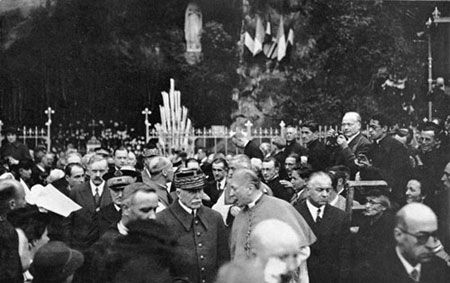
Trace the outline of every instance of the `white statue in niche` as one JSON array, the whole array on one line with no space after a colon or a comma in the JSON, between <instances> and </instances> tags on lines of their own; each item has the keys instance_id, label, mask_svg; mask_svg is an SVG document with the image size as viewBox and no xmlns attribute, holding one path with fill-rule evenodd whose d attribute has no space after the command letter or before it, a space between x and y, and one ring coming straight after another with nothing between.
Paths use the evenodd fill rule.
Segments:
<instances>
[{"instance_id":1,"label":"white statue in niche","mask_svg":"<svg viewBox=\"0 0 450 283\"><path fill-rule=\"evenodd\" d=\"M195 3L189 3L186 10L185 17L185 36L187 44L187 52L201 52L201 43L202 21L202 14L199 6Z\"/></svg>"}]
</instances>

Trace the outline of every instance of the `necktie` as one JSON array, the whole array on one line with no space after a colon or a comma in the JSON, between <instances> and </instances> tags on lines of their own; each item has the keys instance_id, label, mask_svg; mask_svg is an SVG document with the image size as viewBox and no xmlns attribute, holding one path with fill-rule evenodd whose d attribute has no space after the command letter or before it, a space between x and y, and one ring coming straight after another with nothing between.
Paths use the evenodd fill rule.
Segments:
<instances>
[{"instance_id":1,"label":"necktie","mask_svg":"<svg viewBox=\"0 0 450 283\"><path fill-rule=\"evenodd\" d=\"M319 207L317 211L316 222L317 224L321 224L320 223L322 219L320 216L321 211Z\"/></svg>"},{"instance_id":2,"label":"necktie","mask_svg":"<svg viewBox=\"0 0 450 283\"><path fill-rule=\"evenodd\" d=\"M98 189L98 187L95 188L95 192L94 199L96 208L98 208L100 205L100 197Z\"/></svg>"},{"instance_id":3,"label":"necktie","mask_svg":"<svg viewBox=\"0 0 450 283\"><path fill-rule=\"evenodd\" d=\"M412 278L415 282L419 282L419 277L420 275L418 270L417 269L413 269L411 273L410 274L411 280Z\"/></svg>"},{"instance_id":4,"label":"necktie","mask_svg":"<svg viewBox=\"0 0 450 283\"><path fill-rule=\"evenodd\" d=\"M221 185L219 181L217 184L217 190L220 191L221 191Z\"/></svg>"}]
</instances>

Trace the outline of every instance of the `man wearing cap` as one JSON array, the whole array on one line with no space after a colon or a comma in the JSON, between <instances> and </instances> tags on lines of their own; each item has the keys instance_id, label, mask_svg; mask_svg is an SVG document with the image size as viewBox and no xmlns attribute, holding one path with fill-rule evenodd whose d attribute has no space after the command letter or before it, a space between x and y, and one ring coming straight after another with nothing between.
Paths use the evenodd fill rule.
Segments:
<instances>
[{"instance_id":1,"label":"man wearing cap","mask_svg":"<svg viewBox=\"0 0 450 283\"><path fill-rule=\"evenodd\" d=\"M105 183L103 177L108 169L108 164L106 159L99 155L93 155L88 162L88 173L90 177L90 181L76 186L71 190L70 195L71 199L80 205L83 208L70 214L69 235L70 246L83 251L98 239L98 213L100 209L108 205L112 202L109 190L105 189Z\"/></svg>"},{"instance_id":2,"label":"man wearing cap","mask_svg":"<svg viewBox=\"0 0 450 283\"><path fill-rule=\"evenodd\" d=\"M137 172L130 170L117 170L115 171L106 173L103 178L106 182L106 186L109 190L111 196L112 202L108 205L102 208L98 214L98 218L99 238L103 235L110 226L116 224L120 220L121 216L121 209L123 193L124 188L128 185L136 182Z\"/></svg>"},{"instance_id":3,"label":"man wearing cap","mask_svg":"<svg viewBox=\"0 0 450 283\"><path fill-rule=\"evenodd\" d=\"M7 142L0 148L0 156L2 160L8 159L10 165L18 164L19 161L26 159L30 160L32 159L27 146L17 140L18 133L15 128L10 127L5 130L3 134L7 136L6 137Z\"/></svg>"},{"instance_id":4,"label":"man wearing cap","mask_svg":"<svg viewBox=\"0 0 450 283\"><path fill-rule=\"evenodd\" d=\"M391 208L392 206L386 189L372 188L365 195L366 199L365 208L363 212L363 217L357 233L352 241L351 257L353 261L352 264L352 276L354 282L365 282L369 281L376 270L375 259L384 251L394 245L394 239L391 234L394 228L394 216Z\"/></svg>"},{"instance_id":5,"label":"man wearing cap","mask_svg":"<svg viewBox=\"0 0 450 283\"><path fill-rule=\"evenodd\" d=\"M56 283L71 282L66 279L72 276L79 267L83 264L84 258L83 254L76 250L70 249L65 243L57 241L52 241L43 246L37 251L30 269L33 276L33 283Z\"/></svg>"},{"instance_id":6,"label":"man wearing cap","mask_svg":"<svg viewBox=\"0 0 450 283\"><path fill-rule=\"evenodd\" d=\"M185 260L181 263L174 267L174 276L185 278L193 283L204 283L213 282L218 269L222 264L229 260L228 235L221 216L218 212L202 205L203 190L206 184L206 176L201 170L195 169L180 169L175 175L174 181L178 198L166 209L157 214L157 220L166 225L176 239L178 239L178 252L182 255Z\"/></svg>"}]
</instances>

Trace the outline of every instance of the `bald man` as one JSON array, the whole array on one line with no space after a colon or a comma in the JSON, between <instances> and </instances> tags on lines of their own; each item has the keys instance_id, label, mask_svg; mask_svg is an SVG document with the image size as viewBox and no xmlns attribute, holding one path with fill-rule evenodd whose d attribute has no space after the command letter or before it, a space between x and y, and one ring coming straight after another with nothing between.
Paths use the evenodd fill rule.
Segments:
<instances>
[{"instance_id":1,"label":"bald man","mask_svg":"<svg viewBox=\"0 0 450 283\"><path fill-rule=\"evenodd\" d=\"M433 250L438 245L437 232L438 227L436 214L427 206L420 203L410 203L399 210L396 216L396 226L394 229L394 235L396 246L385 253L379 262L379 268L373 278L375 282L390 282L394 283L419 282L428 282L439 283L450 282L450 270L442 259L437 258Z\"/></svg>"},{"instance_id":2,"label":"bald man","mask_svg":"<svg viewBox=\"0 0 450 283\"><path fill-rule=\"evenodd\" d=\"M369 150L371 143L361 132L361 116L356 112L347 112L343 117L341 127L342 125L342 129L343 135L339 135L336 140L338 146L333 154L332 158L332 162L335 165L345 165L351 169L351 179L354 179L354 177L359 168L355 163L356 157L361 154L366 154Z\"/></svg>"},{"instance_id":3,"label":"bald man","mask_svg":"<svg viewBox=\"0 0 450 283\"><path fill-rule=\"evenodd\" d=\"M279 219L289 224L300 237L300 242L299 246L304 251L309 251L309 245L315 242L316 237L303 217L288 203L280 199L265 195L260 189L258 176L251 169L242 168L235 171L230 181L230 195L236 198L237 204L242 208L236 217L233 223L231 235L231 257L235 260L243 260L250 259L252 255L252 250L254 243L250 237L250 234L256 225L261 222L268 219Z\"/></svg>"},{"instance_id":4,"label":"bald man","mask_svg":"<svg viewBox=\"0 0 450 283\"><path fill-rule=\"evenodd\" d=\"M321 282L325 283L336 282L347 282L350 270L349 262L350 250L350 217L346 212L328 204L329 194L332 189L332 181L330 176L323 172L316 172L309 178L306 189L308 196L306 200L296 204L295 207L307 222L317 237L317 241L311 245L311 255L308 260L308 269L311 281L317 283Z\"/></svg>"},{"instance_id":5,"label":"bald man","mask_svg":"<svg viewBox=\"0 0 450 283\"><path fill-rule=\"evenodd\" d=\"M254 256L259 265L267 269L276 264L283 266L284 272L280 274L270 274L269 277L281 283L281 276L285 282L305 282L307 272L306 265L300 265L309 257L309 252L301 247L301 242L299 234L295 232L293 228L283 221L276 219L269 219L263 221L256 225L250 236L250 241L254 244L251 248L251 255Z\"/></svg>"},{"instance_id":6,"label":"bald man","mask_svg":"<svg viewBox=\"0 0 450 283\"><path fill-rule=\"evenodd\" d=\"M260 222L255 226L250 236L250 240L252 243L249 260L235 261L226 265L220 269L217 281L217 283L226 283L249 282L261 283L268 282L308 282L307 267L303 264L309 255L309 251L301 248L301 242L299 234L295 232L293 228L283 221L276 219L268 219Z\"/></svg>"}]
</instances>

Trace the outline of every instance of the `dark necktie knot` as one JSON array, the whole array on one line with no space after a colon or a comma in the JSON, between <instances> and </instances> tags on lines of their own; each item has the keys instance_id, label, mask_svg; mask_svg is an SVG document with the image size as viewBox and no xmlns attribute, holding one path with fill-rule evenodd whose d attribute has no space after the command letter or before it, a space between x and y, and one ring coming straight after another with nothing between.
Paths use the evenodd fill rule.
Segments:
<instances>
[{"instance_id":1,"label":"dark necktie knot","mask_svg":"<svg viewBox=\"0 0 450 283\"><path fill-rule=\"evenodd\" d=\"M321 210L319 207L317 211L316 222L317 224L321 224L320 223L322 219L320 215L321 211Z\"/></svg>"},{"instance_id":2,"label":"dark necktie knot","mask_svg":"<svg viewBox=\"0 0 450 283\"><path fill-rule=\"evenodd\" d=\"M415 280L413 281L415 282L419 282L419 277L420 275L418 270L417 269L413 269L410 274L411 279Z\"/></svg>"}]
</instances>

